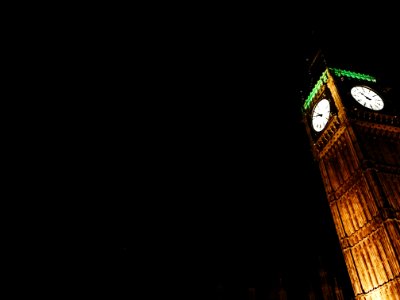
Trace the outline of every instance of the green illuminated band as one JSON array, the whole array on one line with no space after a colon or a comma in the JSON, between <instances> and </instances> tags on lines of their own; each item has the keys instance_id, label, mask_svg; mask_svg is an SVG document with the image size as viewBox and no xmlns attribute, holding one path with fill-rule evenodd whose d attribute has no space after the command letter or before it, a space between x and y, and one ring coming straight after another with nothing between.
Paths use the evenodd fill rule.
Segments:
<instances>
[{"instance_id":1,"label":"green illuminated band","mask_svg":"<svg viewBox=\"0 0 400 300\"><path fill-rule=\"evenodd\" d=\"M309 107L312 100L324 83L326 83L326 82L328 78L327 74L327 70L323 72L320 78L317 82L309 95L306 100L303 107L306 109Z\"/></svg>"},{"instance_id":2,"label":"green illuminated band","mask_svg":"<svg viewBox=\"0 0 400 300\"><path fill-rule=\"evenodd\" d=\"M367 81L376 82L376 78L370 75L364 74L359 73L350 71L342 70L334 68L330 68L330 70L332 70L336 76L340 77L343 76L355 79L363 80Z\"/></svg>"}]
</instances>

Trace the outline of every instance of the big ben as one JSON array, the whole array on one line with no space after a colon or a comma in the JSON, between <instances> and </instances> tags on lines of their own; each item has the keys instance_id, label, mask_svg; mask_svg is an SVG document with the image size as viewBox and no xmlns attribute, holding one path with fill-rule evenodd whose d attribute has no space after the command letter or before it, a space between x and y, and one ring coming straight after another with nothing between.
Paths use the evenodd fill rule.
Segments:
<instances>
[{"instance_id":1,"label":"big ben","mask_svg":"<svg viewBox=\"0 0 400 300\"><path fill-rule=\"evenodd\" d=\"M397 99L384 88L373 74L338 68L327 67L319 74L303 104L303 118L314 159L318 165L326 195L355 297L357 300L400 299L400 117Z\"/></svg>"}]
</instances>

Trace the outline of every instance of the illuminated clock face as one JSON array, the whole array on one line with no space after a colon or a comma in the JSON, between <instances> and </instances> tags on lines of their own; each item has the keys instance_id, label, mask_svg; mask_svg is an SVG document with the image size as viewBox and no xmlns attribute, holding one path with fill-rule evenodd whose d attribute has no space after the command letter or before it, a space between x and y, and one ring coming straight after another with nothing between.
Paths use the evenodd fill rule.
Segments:
<instances>
[{"instance_id":1,"label":"illuminated clock face","mask_svg":"<svg viewBox=\"0 0 400 300\"><path fill-rule=\"evenodd\" d=\"M356 86L351 89L351 94L354 99L363 106L376 111L382 110L384 106L384 103L382 99L375 91L370 88L366 86Z\"/></svg>"},{"instance_id":2,"label":"illuminated clock face","mask_svg":"<svg viewBox=\"0 0 400 300\"><path fill-rule=\"evenodd\" d=\"M312 125L314 130L318 132L322 131L325 127L329 119L330 115L330 102L326 99L321 99L315 106L312 112Z\"/></svg>"}]
</instances>

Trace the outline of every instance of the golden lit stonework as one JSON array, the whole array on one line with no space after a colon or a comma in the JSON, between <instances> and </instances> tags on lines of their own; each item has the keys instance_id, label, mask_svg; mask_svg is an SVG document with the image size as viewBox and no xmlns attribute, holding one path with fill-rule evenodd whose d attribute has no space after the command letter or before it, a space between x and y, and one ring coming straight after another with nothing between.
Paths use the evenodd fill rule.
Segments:
<instances>
[{"instance_id":1,"label":"golden lit stonework","mask_svg":"<svg viewBox=\"0 0 400 300\"><path fill-rule=\"evenodd\" d=\"M318 163L330 208L356 300L375 300L379 299L390 300L400 299L400 117L397 111L386 105L379 109L368 103L374 95L365 94L367 103L357 103L350 93L351 87L365 85L380 93L375 77L358 73L331 68L327 68L323 73L306 100L303 109L306 128L311 144L313 154ZM328 91L331 96L330 101L331 110L329 120L322 130L315 130L312 125L312 113L315 106ZM382 101L387 100L382 95Z\"/></svg>"}]
</instances>

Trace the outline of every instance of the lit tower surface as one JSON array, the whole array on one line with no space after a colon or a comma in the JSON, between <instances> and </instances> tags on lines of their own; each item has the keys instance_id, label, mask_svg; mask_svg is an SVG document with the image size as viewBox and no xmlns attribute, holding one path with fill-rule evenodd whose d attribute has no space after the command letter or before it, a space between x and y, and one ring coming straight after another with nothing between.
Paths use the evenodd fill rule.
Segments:
<instances>
[{"instance_id":1,"label":"lit tower surface","mask_svg":"<svg viewBox=\"0 0 400 300\"><path fill-rule=\"evenodd\" d=\"M393 89L384 88L374 76L340 69L326 67L317 79L303 105L303 117L313 156L319 168L330 209L355 296L357 300L400 299L400 118L399 99L395 99Z\"/></svg>"}]
</instances>

